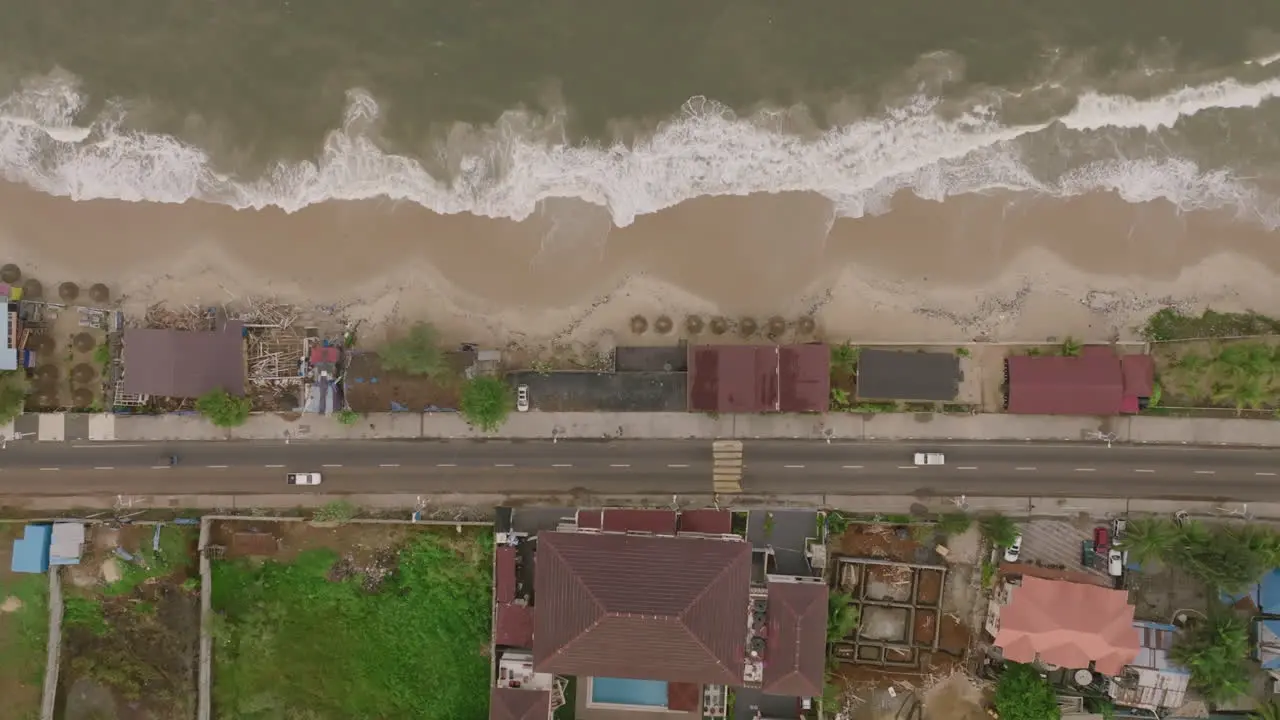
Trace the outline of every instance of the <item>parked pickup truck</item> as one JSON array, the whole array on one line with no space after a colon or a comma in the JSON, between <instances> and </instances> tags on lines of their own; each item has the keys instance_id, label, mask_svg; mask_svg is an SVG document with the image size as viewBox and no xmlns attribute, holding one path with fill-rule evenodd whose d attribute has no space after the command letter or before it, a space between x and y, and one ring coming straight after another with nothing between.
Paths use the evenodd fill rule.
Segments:
<instances>
[{"instance_id":1,"label":"parked pickup truck","mask_svg":"<svg viewBox=\"0 0 1280 720\"><path fill-rule=\"evenodd\" d=\"M308 473L287 473L287 483L290 485L319 485L322 479L320 473L316 472Z\"/></svg>"}]
</instances>

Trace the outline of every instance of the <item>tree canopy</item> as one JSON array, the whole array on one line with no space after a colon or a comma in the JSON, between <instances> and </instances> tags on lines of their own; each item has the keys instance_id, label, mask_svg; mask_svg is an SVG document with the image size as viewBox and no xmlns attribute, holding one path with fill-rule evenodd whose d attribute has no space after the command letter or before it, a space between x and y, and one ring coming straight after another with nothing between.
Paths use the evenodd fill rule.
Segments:
<instances>
[{"instance_id":1,"label":"tree canopy","mask_svg":"<svg viewBox=\"0 0 1280 720\"><path fill-rule=\"evenodd\" d=\"M860 617L857 606L851 604L852 599L850 593L829 593L828 600L828 620L827 641L828 645L842 640L853 632L858 626Z\"/></svg>"},{"instance_id":2,"label":"tree canopy","mask_svg":"<svg viewBox=\"0 0 1280 720\"><path fill-rule=\"evenodd\" d=\"M1228 701L1246 692L1248 687L1250 647L1248 625L1245 619L1220 608L1210 613L1208 618L1196 622L1180 634L1170 652L1170 658L1191 672L1191 686L1214 704Z\"/></svg>"},{"instance_id":3,"label":"tree canopy","mask_svg":"<svg viewBox=\"0 0 1280 720\"><path fill-rule=\"evenodd\" d=\"M994 702L996 710L1001 720L1060 720L1061 714L1053 688L1039 673L1036 669L1029 665L1011 662L1006 664L997 684Z\"/></svg>"},{"instance_id":4,"label":"tree canopy","mask_svg":"<svg viewBox=\"0 0 1280 720\"><path fill-rule=\"evenodd\" d=\"M420 322L413 325L406 336L386 343L378 352L383 369L414 375L424 375L436 378L449 374L449 370L444 353L440 350L437 332L431 324Z\"/></svg>"},{"instance_id":5,"label":"tree canopy","mask_svg":"<svg viewBox=\"0 0 1280 720\"><path fill-rule=\"evenodd\" d=\"M514 403L511 388L499 378L488 376L481 376L469 380L463 387L459 408L466 421L486 432L495 431L503 423L510 412Z\"/></svg>"},{"instance_id":6,"label":"tree canopy","mask_svg":"<svg viewBox=\"0 0 1280 720\"><path fill-rule=\"evenodd\" d=\"M244 424L248 419L251 409L251 401L246 397L234 397L221 388L207 392L196 400L196 410L216 426L228 428L234 427Z\"/></svg>"},{"instance_id":7,"label":"tree canopy","mask_svg":"<svg viewBox=\"0 0 1280 720\"><path fill-rule=\"evenodd\" d=\"M1218 524L1207 526L1197 521L1188 521L1179 526L1170 521L1157 518L1131 519L1117 546L1129 551L1133 557L1144 564L1155 560L1180 569L1214 589L1229 593L1240 592L1256 582L1266 572L1280 565L1280 536L1268 527L1254 524Z\"/></svg>"},{"instance_id":8,"label":"tree canopy","mask_svg":"<svg viewBox=\"0 0 1280 720\"><path fill-rule=\"evenodd\" d=\"M981 533L994 544L1001 547L1008 547L1012 545L1019 533L1018 525L1009 518L1003 515L993 515L982 519L980 523Z\"/></svg>"},{"instance_id":9,"label":"tree canopy","mask_svg":"<svg viewBox=\"0 0 1280 720\"><path fill-rule=\"evenodd\" d=\"M0 424L8 423L24 411L26 397L30 391L30 386L24 371L20 370L0 372Z\"/></svg>"}]
</instances>

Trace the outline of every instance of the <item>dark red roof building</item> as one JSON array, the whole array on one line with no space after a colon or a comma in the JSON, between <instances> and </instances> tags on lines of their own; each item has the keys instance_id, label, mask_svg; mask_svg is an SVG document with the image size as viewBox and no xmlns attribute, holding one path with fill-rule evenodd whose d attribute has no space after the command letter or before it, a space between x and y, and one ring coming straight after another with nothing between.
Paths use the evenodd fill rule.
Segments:
<instances>
[{"instance_id":1,"label":"dark red roof building","mask_svg":"<svg viewBox=\"0 0 1280 720\"><path fill-rule=\"evenodd\" d=\"M699 412L759 413L764 412L826 412L829 408L830 380L830 351L823 343L782 346L689 346L689 410Z\"/></svg>"},{"instance_id":2,"label":"dark red roof building","mask_svg":"<svg viewBox=\"0 0 1280 720\"><path fill-rule=\"evenodd\" d=\"M496 645L518 648L528 648L532 644L534 623L533 622L533 610L528 605L509 603L500 603L497 607L494 638Z\"/></svg>"},{"instance_id":3,"label":"dark red roof building","mask_svg":"<svg viewBox=\"0 0 1280 720\"><path fill-rule=\"evenodd\" d=\"M683 533L726 534L732 533L732 512L728 510L700 509L682 511L679 516L678 525L678 531Z\"/></svg>"},{"instance_id":4,"label":"dark red roof building","mask_svg":"<svg viewBox=\"0 0 1280 720\"><path fill-rule=\"evenodd\" d=\"M762 691L769 694L808 697L820 696L823 692L828 602L828 590L825 584L818 582L770 581L768 585L767 638Z\"/></svg>"},{"instance_id":5,"label":"dark red roof building","mask_svg":"<svg viewBox=\"0 0 1280 720\"><path fill-rule=\"evenodd\" d=\"M558 674L647 679L689 683L741 685L745 661L746 619L751 570L751 545L742 541L683 536L660 537L620 534L542 532L538 537L533 646L535 671Z\"/></svg>"},{"instance_id":6,"label":"dark red roof building","mask_svg":"<svg viewBox=\"0 0 1280 720\"><path fill-rule=\"evenodd\" d=\"M602 511L602 529L607 532L648 532L657 535L675 535L677 514L674 510L644 509L607 509Z\"/></svg>"},{"instance_id":7,"label":"dark red roof building","mask_svg":"<svg viewBox=\"0 0 1280 720\"><path fill-rule=\"evenodd\" d=\"M490 720L547 720L550 716L550 692L519 688L497 687L491 689Z\"/></svg>"},{"instance_id":8,"label":"dark red roof building","mask_svg":"<svg viewBox=\"0 0 1280 720\"><path fill-rule=\"evenodd\" d=\"M1139 412L1141 399L1150 397L1153 386L1154 367L1150 356L1133 355L1119 356L1108 346L1087 346L1078 357L1044 356L1013 356L1006 359L1008 391L1006 408L1009 413L1063 415L1114 415Z\"/></svg>"}]
</instances>

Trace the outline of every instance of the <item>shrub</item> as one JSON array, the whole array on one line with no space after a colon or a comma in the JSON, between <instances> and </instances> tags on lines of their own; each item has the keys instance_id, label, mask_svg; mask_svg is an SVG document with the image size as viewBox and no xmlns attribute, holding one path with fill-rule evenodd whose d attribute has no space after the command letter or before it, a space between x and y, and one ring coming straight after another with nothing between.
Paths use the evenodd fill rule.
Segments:
<instances>
[{"instance_id":1,"label":"shrub","mask_svg":"<svg viewBox=\"0 0 1280 720\"><path fill-rule=\"evenodd\" d=\"M356 424L360 419L360 414L349 408L345 408L338 413L337 418L340 423L348 426Z\"/></svg>"},{"instance_id":2,"label":"shrub","mask_svg":"<svg viewBox=\"0 0 1280 720\"><path fill-rule=\"evenodd\" d=\"M1019 663L1007 663L997 685L994 702L997 713L1001 720L1058 720L1062 716L1053 687L1032 666Z\"/></svg>"},{"instance_id":3,"label":"shrub","mask_svg":"<svg viewBox=\"0 0 1280 720\"><path fill-rule=\"evenodd\" d=\"M957 535L962 534L968 530L972 524L972 518L965 513L960 512L940 514L938 517L938 528L941 533L948 535Z\"/></svg>"},{"instance_id":4,"label":"shrub","mask_svg":"<svg viewBox=\"0 0 1280 720\"><path fill-rule=\"evenodd\" d=\"M509 414L514 403L511 388L499 378L488 376L483 376L470 379L463 388L460 404L460 411L467 422L486 432L491 432L497 430Z\"/></svg>"},{"instance_id":5,"label":"shrub","mask_svg":"<svg viewBox=\"0 0 1280 720\"><path fill-rule=\"evenodd\" d=\"M447 375L449 371L444 355L439 346L437 334L433 326L427 323L419 322L412 326L409 332L405 337L389 342L380 349L378 354L384 369L414 375L424 375L437 378Z\"/></svg>"},{"instance_id":6,"label":"shrub","mask_svg":"<svg viewBox=\"0 0 1280 720\"><path fill-rule=\"evenodd\" d=\"M8 423L23 413L25 406L25 399L30 390L30 385L24 372L20 370L0 372L0 424Z\"/></svg>"},{"instance_id":7,"label":"shrub","mask_svg":"<svg viewBox=\"0 0 1280 720\"><path fill-rule=\"evenodd\" d=\"M1192 687L1199 691L1207 700L1216 703L1228 701L1247 691L1250 673L1248 662L1250 651L1248 627L1246 621L1223 608L1211 612L1208 618L1198 621L1181 634L1169 653L1172 659L1190 671Z\"/></svg>"},{"instance_id":8,"label":"shrub","mask_svg":"<svg viewBox=\"0 0 1280 720\"><path fill-rule=\"evenodd\" d=\"M1007 517L1000 514L981 519L980 526L983 536L995 545L1006 548L1012 545L1019 533L1018 525Z\"/></svg>"},{"instance_id":9,"label":"shrub","mask_svg":"<svg viewBox=\"0 0 1280 720\"><path fill-rule=\"evenodd\" d=\"M246 397L234 397L221 388L207 392L196 400L196 410L216 426L228 428L244 424L250 415L251 407L251 401Z\"/></svg>"}]
</instances>

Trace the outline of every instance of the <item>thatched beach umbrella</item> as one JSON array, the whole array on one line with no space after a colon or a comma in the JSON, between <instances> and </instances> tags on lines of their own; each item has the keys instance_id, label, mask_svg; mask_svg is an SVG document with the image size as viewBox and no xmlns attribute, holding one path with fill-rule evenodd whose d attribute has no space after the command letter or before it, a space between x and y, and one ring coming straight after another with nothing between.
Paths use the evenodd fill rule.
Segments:
<instances>
[{"instance_id":1,"label":"thatched beach umbrella","mask_svg":"<svg viewBox=\"0 0 1280 720\"><path fill-rule=\"evenodd\" d=\"M62 283L59 287L58 291L60 299L66 302L72 302L79 296L79 287L76 283L67 281Z\"/></svg>"},{"instance_id":2,"label":"thatched beach umbrella","mask_svg":"<svg viewBox=\"0 0 1280 720\"><path fill-rule=\"evenodd\" d=\"M807 316L801 318L797 323L797 329L799 333L806 335L813 334L816 328L816 323L812 317Z\"/></svg>"},{"instance_id":3,"label":"thatched beach umbrella","mask_svg":"<svg viewBox=\"0 0 1280 720\"><path fill-rule=\"evenodd\" d=\"M90 334L86 332L82 332L74 336L72 345L77 352L88 352L94 349L96 342L95 338Z\"/></svg>"},{"instance_id":4,"label":"thatched beach umbrella","mask_svg":"<svg viewBox=\"0 0 1280 720\"><path fill-rule=\"evenodd\" d=\"M648 322L646 318L637 314L630 319L630 329L633 334L643 334L648 328Z\"/></svg>"},{"instance_id":5,"label":"thatched beach umbrella","mask_svg":"<svg viewBox=\"0 0 1280 720\"><path fill-rule=\"evenodd\" d=\"M72 402L75 407L80 408L88 408L93 404L94 394L90 389L84 388L80 388L72 391Z\"/></svg>"},{"instance_id":6,"label":"thatched beach umbrella","mask_svg":"<svg viewBox=\"0 0 1280 720\"><path fill-rule=\"evenodd\" d=\"M88 383L96 377L97 371L95 367L88 363L80 363L73 367L71 374L72 382L79 384Z\"/></svg>"},{"instance_id":7,"label":"thatched beach umbrella","mask_svg":"<svg viewBox=\"0 0 1280 720\"><path fill-rule=\"evenodd\" d=\"M42 333L40 334L34 334L28 339L26 348L32 352L41 353L52 351L55 344L54 340L51 336Z\"/></svg>"},{"instance_id":8,"label":"thatched beach umbrella","mask_svg":"<svg viewBox=\"0 0 1280 720\"><path fill-rule=\"evenodd\" d=\"M728 331L729 325L728 320L720 315L712 318L709 324L710 332L715 335L722 335Z\"/></svg>"},{"instance_id":9,"label":"thatched beach umbrella","mask_svg":"<svg viewBox=\"0 0 1280 720\"><path fill-rule=\"evenodd\" d=\"M110 290L105 284L99 283L94 283L89 290L89 296L92 301L99 304L104 304L108 302L110 298Z\"/></svg>"},{"instance_id":10,"label":"thatched beach umbrella","mask_svg":"<svg viewBox=\"0 0 1280 720\"><path fill-rule=\"evenodd\" d=\"M21 276L20 268L14 264L5 264L0 269L0 282L11 284L17 283Z\"/></svg>"},{"instance_id":11,"label":"thatched beach umbrella","mask_svg":"<svg viewBox=\"0 0 1280 720\"><path fill-rule=\"evenodd\" d=\"M60 375L59 369L56 365L46 364L37 367L34 373L37 382L52 380L56 380Z\"/></svg>"},{"instance_id":12,"label":"thatched beach umbrella","mask_svg":"<svg viewBox=\"0 0 1280 720\"><path fill-rule=\"evenodd\" d=\"M37 280L33 278L29 278L22 283L23 299L33 300L42 298L43 290L41 283Z\"/></svg>"},{"instance_id":13,"label":"thatched beach umbrella","mask_svg":"<svg viewBox=\"0 0 1280 720\"><path fill-rule=\"evenodd\" d=\"M752 317L744 317L739 320L738 326L739 334L744 338L749 338L756 334L759 328L757 323Z\"/></svg>"},{"instance_id":14,"label":"thatched beach umbrella","mask_svg":"<svg viewBox=\"0 0 1280 720\"><path fill-rule=\"evenodd\" d=\"M767 334L771 337L775 338L785 333L787 326L786 320L780 316L773 316L768 320L767 327Z\"/></svg>"},{"instance_id":15,"label":"thatched beach umbrella","mask_svg":"<svg viewBox=\"0 0 1280 720\"><path fill-rule=\"evenodd\" d=\"M666 334L672 331L674 324L670 316L662 315L655 320L654 327L655 332L662 334Z\"/></svg>"},{"instance_id":16,"label":"thatched beach umbrella","mask_svg":"<svg viewBox=\"0 0 1280 720\"><path fill-rule=\"evenodd\" d=\"M687 332L692 335L700 334L704 328L704 322L700 315L690 315L685 318L684 326Z\"/></svg>"}]
</instances>

